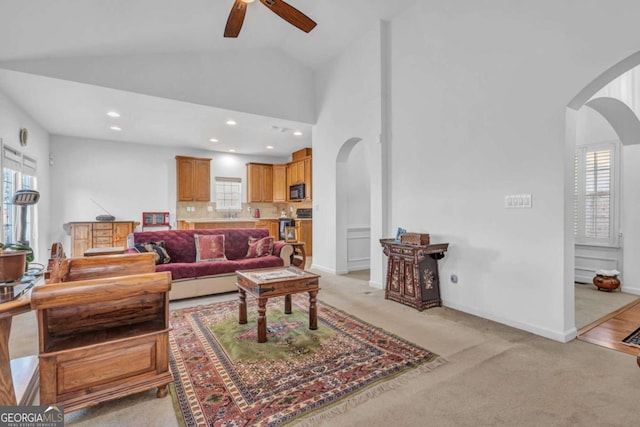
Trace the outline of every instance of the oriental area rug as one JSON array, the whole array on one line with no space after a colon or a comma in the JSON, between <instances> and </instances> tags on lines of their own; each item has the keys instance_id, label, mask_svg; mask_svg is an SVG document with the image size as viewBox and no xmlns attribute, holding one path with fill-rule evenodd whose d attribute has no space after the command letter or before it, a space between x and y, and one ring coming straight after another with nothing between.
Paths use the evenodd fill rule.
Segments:
<instances>
[{"instance_id":1,"label":"oriental area rug","mask_svg":"<svg viewBox=\"0 0 640 427\"><path fill-rule=\"evenodd\" d=\"M323 303L318 301L318 330L308 330L308 295L293 295L293 313L284 315L284 297L268 299L267 308L267 343L257 343L257 305L255 299L247 298L248 324L238 325L238 301L231 301L171 311L170 365L174 378L174 385L171 390L179 421L187 426L274 426L296 421L311 421L334 416L345 411L348 407L396 386L405 374L426 372L446 362L438 355Z\"/></svg>"}]
</instances>

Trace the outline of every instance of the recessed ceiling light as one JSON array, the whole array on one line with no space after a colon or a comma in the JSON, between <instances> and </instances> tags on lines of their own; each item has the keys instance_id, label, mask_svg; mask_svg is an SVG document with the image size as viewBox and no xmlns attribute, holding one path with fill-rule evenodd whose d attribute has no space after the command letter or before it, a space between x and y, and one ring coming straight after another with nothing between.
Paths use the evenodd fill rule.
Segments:
<instances>
[{"instance_id":1,"label":"recessed ceiling light","mask_svg":"<svg viewBox=\"0 0 640 427\"><path fill-rule=\"evenodd\" d=\"M296 136L301 136L304 134L300 131L295 131L293 134Z\"/></svg>"},{"instance_id":2,"label":"recessed ceiling light","mask_svg":"<svg viewBox=\"0 0 640 427\"><path fill-rule=\"evenodd\" d=\"M236 150L234 149L229 149L229 152L236 152Z\"/></svg>"},{"instance_id":3,"label":"recessed ceiling light","mask_svg":"<svg viewBox=\"0 0 640 427\"><path fill-rule=\"evenodd\" d=\"M110 111L106 114L110 117L116 118L121 116L120 115L120 114L114 111Z\"/></svg>"},{"instance_id":4,"label":"recessed ceiling light","mask_svg":"<svg viewBox=\"0 0 640 427\"><path fill-rule=\"evenodd\" d=\"M120 127L116 126L110 126L110 129L116 131L121 131L122 129Z\"/></svg>"},{"instance_id":5,"label":"recessed ceiling light","mask_svg":"<svg viewBox=\"0 0 640 427\"><path fill-rule=\"evenodd\" d=\"M271 150L274 149L274 147L270 145L266 146L266 150L267 149Z\"/></svg>"},{"instance_id":6,"label":"recessed ceiling light","mask_svg":"<svg viewBox=\"0 0 640 427\"><path fill-rule=\"evenodd\" d=\"M215 142L213 143L218 142L219 142L219 140L215 138L211 138L210 141L211 142Z\"/></svg>"},{"instance_id":7,"label":"recessed ceiling light","mask_svg":"<svg viewBox=\"0 0 640 427\"><path fill-rule=\"evenodd\" d=\"M238 123L234 120L231 119L226 121L226 124L232 126L236 125Z\"/></svg>"}]
</instances>

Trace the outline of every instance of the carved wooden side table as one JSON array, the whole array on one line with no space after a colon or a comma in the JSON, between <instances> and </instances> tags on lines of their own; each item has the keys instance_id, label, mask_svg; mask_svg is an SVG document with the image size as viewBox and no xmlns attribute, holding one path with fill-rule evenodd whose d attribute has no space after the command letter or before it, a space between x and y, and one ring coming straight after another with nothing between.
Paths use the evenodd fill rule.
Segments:
<instances>
[{"instance_id":1,"label":"carved wooden side table","mask_svg":"<svg viewBox=\"0 0 640 427\"><path fill-rule=\"evenodd\" d=\"M423 245L405 244L397 242L393 239L380 239L385 255L388 255L387 276L385 298L391 300L396 301L415 308L420 311L442 305L439 287L439 278L437 260L443 258L448 248L448 243Z\"/></svg>"}]
</instances>

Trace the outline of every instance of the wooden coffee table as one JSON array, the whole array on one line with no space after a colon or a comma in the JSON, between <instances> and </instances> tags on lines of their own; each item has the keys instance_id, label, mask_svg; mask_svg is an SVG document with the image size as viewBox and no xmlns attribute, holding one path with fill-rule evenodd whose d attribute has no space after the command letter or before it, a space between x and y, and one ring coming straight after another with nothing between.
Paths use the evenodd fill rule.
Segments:
<instances>
[{"instance_id":1,"label":"wooden coffee table","mask_svg":"<svg viewBox=\"0 0 640 427\"><path fill-rule=\"evenodd\" d=\"M291 266L262 269L237 271L237 285L239 292L239 324L247 324L247 312L246 297L247 293L258 299L258 335L257 342L262 343L267 341L266 306L267 300L272 297L284 296L284 314L291 314L291 295L295 293L308 292L309 296L309 329L317 330L317 295L319 291L319 275L314 274L295 267Z\"/></svg>"}]
</instances>

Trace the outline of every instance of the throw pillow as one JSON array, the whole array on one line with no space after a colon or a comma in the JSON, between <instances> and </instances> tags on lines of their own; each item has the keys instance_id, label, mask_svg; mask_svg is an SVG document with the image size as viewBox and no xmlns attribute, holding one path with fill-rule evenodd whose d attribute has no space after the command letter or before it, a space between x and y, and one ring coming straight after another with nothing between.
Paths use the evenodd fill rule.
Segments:
<instances>
[{"instance_id":1,"label":"throw pillow","mask_svg":"<svg viewBox=\"0 0 640 427\"><path fill-rule=\"evenodd\" d=\"M267 256L272 255L273 251L274 241L274 237L267 237L261 238L249 237L248 245L249 246L246 258L251 258Z\"/></svg>"},{"instance_id":2,"label":"throw pillow","mask_svg":"<svg viewBox=\"0 0 640 427\"><path fill-rule=\"evenodd\" d=\"M155 259L155 264L166 264L171 262L171 259L166 250L166 246L164 241L158 241L154 242L139 243L134 245L135 249L139 252L149 252L154 253Z\"/></svg>"},{"instance_id":3,"label":"throw pillow","mask_svg":"<svg viewBox=\"0 0 640 427\"><path fill-rule=\"evenodd\" d=\"M223 234L209 235L202 235L194 234L194 238L196 246L196 262L215 261L226 260L225 251L225 237Z\"/></svg>"}]
</instances>

